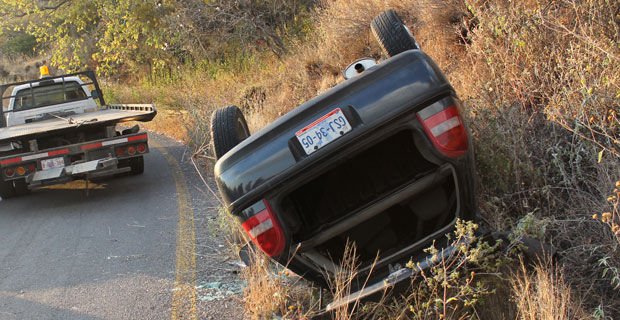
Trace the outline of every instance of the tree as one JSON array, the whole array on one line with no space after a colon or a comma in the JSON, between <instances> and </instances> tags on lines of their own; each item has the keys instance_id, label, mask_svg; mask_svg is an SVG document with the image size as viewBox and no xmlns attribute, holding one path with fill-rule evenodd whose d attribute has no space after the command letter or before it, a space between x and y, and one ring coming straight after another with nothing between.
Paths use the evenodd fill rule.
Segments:
<instances>
[{"instance_id":1,"label":"tree","mask_svg":"<svg viewBox=\"0 0 620 320\"><path fill-rule=\"evenodd\" d=\"M50 0L46 1L10 0L0 0L0 30L22 30L35 37L46 55L50 55L52 64L67 71L73 71L90 67L95 67L104 74L134 72L140 65L163 65L170 57L170 53L166 50L174 36L170 35L164 23L164 18L173 11L174 1L158 0Z\"/></svg>"},{"instance_id":2,"label":"tree","mask_svg":"<svg viewBox=\"0 0 620 320\"><path fill-rule=\"evenodd\" d=\"M308 10L317 0L0 0L0 32L17 31L24 32L35 37L40 52L49 56L53 65L66 71L73 71L91 67L104 74L122 76L146 67L149 72L166 70L178 63L186 62L188 58L220 59L232 50L270 50L279 55L286 51L285 39L287 35L303 33Z\"/></svg>"}]
</instances>

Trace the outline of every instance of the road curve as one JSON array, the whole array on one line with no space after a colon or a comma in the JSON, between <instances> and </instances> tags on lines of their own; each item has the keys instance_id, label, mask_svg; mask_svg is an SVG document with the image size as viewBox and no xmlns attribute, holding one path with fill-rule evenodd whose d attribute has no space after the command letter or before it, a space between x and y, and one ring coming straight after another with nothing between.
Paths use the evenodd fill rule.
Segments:
<instances>
[{"instance_id":1,"label":"road curve","mask_svg":"<svg viewBox=\"0 0 620 320\"><path fill-rule=\"evenodd\" d=\"M188 163L182 160L186 147L171 140L150 134L152 143L151 153L145 157L145 174L138 176L111 179L91 184L87 195L82 181L36 191L26 196L0 202L0 319L197 319L195 285L196 279L194 210L198 197L194 194L192 183L198 181Z\"/></svg>"}]
</instances>

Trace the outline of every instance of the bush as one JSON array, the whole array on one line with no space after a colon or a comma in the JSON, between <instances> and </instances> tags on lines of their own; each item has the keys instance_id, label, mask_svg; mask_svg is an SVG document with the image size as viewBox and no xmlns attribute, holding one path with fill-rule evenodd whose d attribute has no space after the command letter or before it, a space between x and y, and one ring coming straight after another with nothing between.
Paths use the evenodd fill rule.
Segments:
<instances>
[{"instance_id":1,"label":"bush","mask_svg":"<svg viewBox=\"0 0 620 320\"><path fill-rule=\"evenodd\" d=\"M0 52L10 57L19 57L24 56L33 57L35 54L35 50L37 46L36 39L35 37L30 35L23 32L10 32L3 35L4 40L0 40Z\"/></svg>"}]
</instances>

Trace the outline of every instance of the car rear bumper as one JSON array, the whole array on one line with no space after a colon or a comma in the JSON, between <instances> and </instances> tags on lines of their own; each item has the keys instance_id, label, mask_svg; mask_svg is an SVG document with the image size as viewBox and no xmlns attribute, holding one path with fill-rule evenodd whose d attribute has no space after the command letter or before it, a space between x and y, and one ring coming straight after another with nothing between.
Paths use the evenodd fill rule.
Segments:
<instances>
[{"instance_id":1,"label":"car rear bumper","mask_svg":"<svg viewBox=\"0 0 620 320\"><path fill-rule=\"evenodd\" d=\"M456 250L455 246L450 246L443 249L435 256L430 255L425 257L419 261L412 267L403 267L390 273L389 275L381 279L376 279L373 283L363 287L359 290L338 298L327 305L324 311L329 312L333 311L341 307L347 306L355 302L377 295L385 295L387 290L397 288L408 288L413 278L421 272L429 269L443 261L449 260L453 255Z\"/></svg>"}]
</instances>

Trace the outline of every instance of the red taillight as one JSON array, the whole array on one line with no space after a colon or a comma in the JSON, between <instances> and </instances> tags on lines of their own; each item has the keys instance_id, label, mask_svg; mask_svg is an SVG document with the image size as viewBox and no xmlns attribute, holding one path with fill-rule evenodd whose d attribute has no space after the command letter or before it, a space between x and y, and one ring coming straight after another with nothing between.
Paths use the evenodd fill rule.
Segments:
<instances>
[{"instance_id":1,"label":"red taillight","mask_svg":"<svg viewBox=\"0 0 620 320\"><path fill-rule=\"evenodd\" d=\"M283 231L279 224L277 219L271 210L269 205L265 199L244 210L243 215L246 220L242 224L242 226L255 244L268 255L272 257L279 255L284 250L285 239Z\"/></svg>"},{"instance_id":2,"label":"red taillight","mask_svg":"<svg viewBox=\"0 0 620 320\"><path fill-rule=\"evenodd\" d=\"M117 148L116 147L115 152L117 157L121 157L125 155L125 148L121 147Z\"/></svg>"},{"instance_id":3,"label":"red taillight","mask_svg":"<svg viewBox=\"0 0 620 320\"><path fill-rule=\"evenodd\" d=\"M28 172L30 173L34 173L36 170L36 166L35 164L32 164L28 165Z\"/></svg>"},{"instance_id":4,"label":"red taillight","mask_svg":"<svg viewBox=\"0 0 620 320\"><path fill-rule=\"evenodd\" d=\"M444 99L424 109L417 114L418 119L422 124L427 135L433 143L436 148L446 156L455 158L464 155L468 148L468 139L467 132L460 117L458 109L451 99ZM452 102L450 105L446 102Z\"/></svg>"},{"instance_id":5,"label":"red taillight","mask_svg":"<svg viewBox=\"0 0 620 320\"><path fill-rule=\"evenodd\" d=\"M4 172L7 177L9 177L9 178L14 176L15 172L16 171L12 168L6 168Z\"/></svg>"},{"instance_id":6,"label":"red taillight","mask_svg":"<svg viewBox=\"0 0 620 320\"><path fill-rule=\"evenodd\" d=\"M134 146L130 146L128 147L127 148L127 153L132 156L136 154L136 148Z\"/></svg>"},{"instance_id":7,"label":"red taillight","mask_svg":"<svg viewBox=\"0 0 620 320\"><path fill-rule=\"evenodd\" d=\"M141 154L146 152L147 148L145 144L138 144L136 148L139 153L141 153Z\"/></svg>"}]
</instances>

